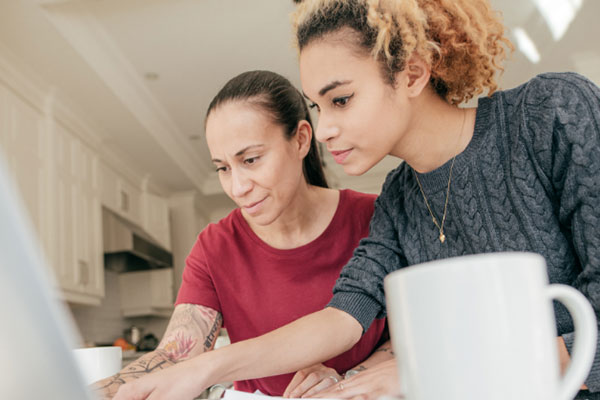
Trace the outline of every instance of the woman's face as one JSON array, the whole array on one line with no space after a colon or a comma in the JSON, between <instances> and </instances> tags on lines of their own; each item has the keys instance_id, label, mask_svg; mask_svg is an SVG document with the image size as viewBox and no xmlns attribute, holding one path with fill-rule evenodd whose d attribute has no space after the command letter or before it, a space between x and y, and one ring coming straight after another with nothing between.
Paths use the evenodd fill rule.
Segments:
<instances>
[{"instance_id":1,"label":"woman's face","mask_svg":"<svg viewBox=\"0 0 600 400\"><path fill-rule=\"evenodd\" d=\"M303 90L308 99L316 106L319 112L318 125L315 132L315 137L326 145L337 163L341 164L345 172L350 175L360 175L369 170L395 147L408 122L406 97L401 89L396 89L384 81L378 63L369 56L359 56L346 42L325 37L308 44L300 53L300 71Z\"/></svg>"},{"instance_id":2,"label":"woman's face","mask_svg":"<svg viewBox=\"0 0 600 400\"><path fill-rule=\"evenodd\" d=\"M291 202L299 186L305 182L302 170L302 162L307 150L302 142L303 129L299 129L296 135L289 141L284 135L284 128L274 123L270 117L258 107L242 101L228 101L210 112L206 125L206 134L208 146L222 186L227 195L241 208L244 215L258 225L267 225L276 220Z\"/></svg>"}]
</instances>

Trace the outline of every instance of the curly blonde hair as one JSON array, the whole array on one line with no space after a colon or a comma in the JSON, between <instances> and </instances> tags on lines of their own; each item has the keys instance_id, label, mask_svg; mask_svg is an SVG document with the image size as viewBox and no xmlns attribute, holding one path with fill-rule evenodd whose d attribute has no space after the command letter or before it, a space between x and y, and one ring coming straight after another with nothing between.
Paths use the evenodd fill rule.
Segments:
<instances>
[{"instance_id":1,"label":"curly blonde hair","mask_svg":"<svg viewBox=\"0 0 600 400\"><path fill-rule=\"evenodd\" d=\"M309 43L331 33L336 33L346 29L345 36L353 40L359 50L369 52L382 63L384 73L390 83L394 85L396 73L404 69L407 58L414 53L420 56L431 68L431 84L435 91L451 104L460 104L487 90L488 96L497 89L496 72L503 71L501 64L506 57L507 49L511 51L515 48L504 35L504 27L497 13L490 8L487 0L303 0L293 14L293 23L298 47L300 51Z\"/></svg>"}]
</instances>

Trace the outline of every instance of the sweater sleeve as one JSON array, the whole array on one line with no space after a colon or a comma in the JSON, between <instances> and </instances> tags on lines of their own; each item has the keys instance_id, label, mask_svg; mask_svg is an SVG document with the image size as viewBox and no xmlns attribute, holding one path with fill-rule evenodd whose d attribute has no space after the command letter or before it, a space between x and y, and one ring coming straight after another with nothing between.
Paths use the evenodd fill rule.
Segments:
<instances>
[{"instance_id":1,"label":"sweater sleeve","mask_svg":"<svg viewBox=\"0 0 600 400\"><path fill-rule=\"evenodd\" d=\"M548 74L535 83L535 99L529 98L533 107L528 107L530 128L546 136L544 151L538 145L535 155L551 185L558 203L558 218L567 236L571 238L573 248L577 258L576 263L581 269L572 285L587 297L594 309L598 320L600 313L600 89L590 81L576 74ZM586 383L591 392L600 392L600 340L597 345L595 360ZM571 323L567 326L559 326L559 333L564 339L570 354L572 350L575 334Z\"/></svg>"},{"instance_id":2,"label":"sweater sleeve","mask_svg":"<svg viewBox=\"0 0 600 400\"><path fill-rule=\"evenodd\" d=\"M375 318L382 318L386 316L385 298L383 285L385 276L389 273L407 264L401 252L398 242L398 233L396 229L400 199L399 192L398 177L402 169L402 165L388 174L380 195L375 202L375 210L370 223L369 236L361 240L353 255L342 271L333 289L334 296L327 306L334 307L352 315L363 326L363 333L366 332Z\"/></svg>"}]
</instances>

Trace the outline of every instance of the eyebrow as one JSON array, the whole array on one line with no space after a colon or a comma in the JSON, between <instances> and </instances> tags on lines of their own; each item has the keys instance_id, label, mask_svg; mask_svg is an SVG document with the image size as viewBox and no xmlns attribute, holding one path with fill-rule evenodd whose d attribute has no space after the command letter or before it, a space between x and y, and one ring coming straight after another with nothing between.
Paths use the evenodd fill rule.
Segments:
<instances>
[{"instance_id":1,"label":"eyebrow","mask_svg":"<svg viewBox=\"0 0 600 400\"><path fill-rule=\"evenodd\" d=\"M324 95L329 91L340 86L345 85L351 83L350 79L345 81L334 81L328 84L322 88L319 92L319 96L323 96Z\"/></svg>"},{"instance_id":2,"label":"eyebrow","mask_svg":"<svg viewBox=\"0 0 600 400\"><path fill-rule=\"evenodd\" d=\"M239 151L234 155L237 157L238 157L242 155L249 150L256 149L254 148L264 147L264 144L257 144L255 145L251 145L244 148ZM214 158L213 157L212 162L222 162L222 160Z\"/></svg>"}]
</instances>

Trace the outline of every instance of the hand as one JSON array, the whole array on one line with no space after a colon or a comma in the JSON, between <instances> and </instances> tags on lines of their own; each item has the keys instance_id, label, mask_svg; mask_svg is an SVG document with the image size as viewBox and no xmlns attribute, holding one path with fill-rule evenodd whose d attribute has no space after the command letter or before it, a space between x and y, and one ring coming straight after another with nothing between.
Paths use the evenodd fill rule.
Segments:
<instances>
[{"instance_id":1,"label":"hand","mask_svg":"<svg viewBox=\"0 0 600 400\"><path fill-rule=\"evenodd\" d=\"M564 340L562 336L558 336L557 341L560 365L561 375L564 375L570 363L570 356ZM583 383L580 389L583 390L588 390L587 384Z\"/></svg>"},{"instance_id":2,"label":"hand","mask_svg":"<svg viewBox=\"0 0 600 400\"><path fill-rule=\"evenodd\" d=\"M116 393L120 385L121 384L115 383L115 378L119 376L117 375L104 379L94 383L89 386L90 391L93 392L95 398L99 400L103 400L112 399Z\"/></svg>"},{"instance_id":3,"label":"hand","mask_svg":"<svg viewBox=\"0 0 600 400\"><path fill-rule=\"evenodd\" d=\"M284 392L283 397L290 397L294 398L305 397L309 397L316 393L329 387L342 380L342 377L337 373L335 369L326 367L326 366L320 363L301 370L296 373Z\"/></svg>"},{"instance_id":4,"label":"hand","mask_svg":"<svg viewBox=\"0 0 600 400\"><path fill-rule=\"evenodd\" d=\"M316 393L311 397L324 398L336 398L369 400L378 398L382 396L388 396L401 397L400 386L395 358L382 362L362 371L348 379L341 381L325 390Z\"/></svg>"},{"instance_id":5,"label":"hand","mask_svg":"<svg viewBox=\"0 0 600 400\"><path fill-rule=\"evenodd\" d=\"M200 395L205 388L202 384L200 377L193 367L192 360L187 360L166 369L148 374L138 379L127 383L120 387L113 400L191 400Z\"/></svg>"}]
</instances>

